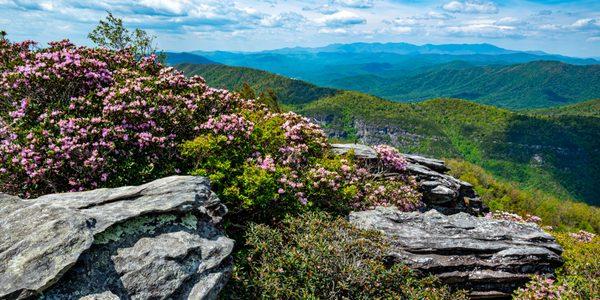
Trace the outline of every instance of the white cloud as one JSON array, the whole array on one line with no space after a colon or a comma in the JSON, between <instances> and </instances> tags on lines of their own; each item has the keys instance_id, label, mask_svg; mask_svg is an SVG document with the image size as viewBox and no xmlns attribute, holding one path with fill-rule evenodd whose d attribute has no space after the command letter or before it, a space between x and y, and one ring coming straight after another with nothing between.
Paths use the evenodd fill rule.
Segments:
<instances>
[{"instance_id":1,"label":"white cloud","mask_svg":"<svg viewBox=\"0 0 600 300\"><path fill-rule=\"evenodd\" d=\"M340 5L351 8L357 8L361 9L370 8L374 6L373 0L334 0L333 2Z\"/></svg>"},{"instance_id":2,"label":"white cloud","mask_svg":"<svg viewBox=\"0 0 600 300\"><path fill-rule=\"evenodd\" d=\"M155 10L164 12L172 14L180 15L184 13L185 11L193 8L190 1L184 0L171 0L167 1L159 0L140 0L139 3L141 5Z\"/></svg>"},{"instance_id":3,"label":"white cloud","mask_svg":"<svg viewBox=\"0 0 600 300\"><path fill-rule=\"evenodd\" d=\"M322 28L317 32L327 34L347 34L348 32L346 29L342 28Z\"/></svg>"},{"instance_id":4,"label":"white cloud","mask_svg":"<svg viewBox=\"0 0 600 300\"><path fill-rule=\"evenodd\" d=\"M502 26L502 25L509 26L524 26L528 24L529 23L521 19L513 17L504 17L495 21L494 24Z\"/></svg>"},{"instance_id":5,"label":"white cloud","mask_svg":"<svg viewBox=\"0 0 600 300\"><path fill-rule=\"evenodd\" d=\"M325 4L324 5L316 7L305 7L301 10L306 11L316 11L322 14L330 15L339 11L339 9L331 5Z\"/></svg>"},{"instance_id":6,"label":"white cloud","mask_svg":"<svg viewBox=\"0 0 600 300\"><path fill-rule=\"evenodd\" d=\"M269 16L262 19L260 23L262 26L269 27L293 28L295 28L307 20L305 17L297 13L292 12L283 13L278 15L273 16Z\"/></svg>"},{"instance_id":7,"label":"white cloud","mask_svg":"<svg viewBox=\"0 0 600 300\"><path fill-rule=\"evenodd\" d=\"M316 20L318 23L328 27L334 28L343 27L361 24L366 24L366 19L353 12L344 10L333 14L322 17Z\"/></svg>"},{"instance_id":8,"label":"white cloud","mask_svg":"<svg viewBox=\"0 0 600 300\"><path fill-rule=\"evenodd\" d=\"M421 16L417 16L417 18L435 20L444 20L453 19L454 17L448 14L439 12L429 11L429 12Z\"/></svg>"},{"instance_id":9,"label":"white cloud","mask_svg":"<svg viewBox=\"0 0 600 300\"><path fill-rule=\"evenodd\" d=\"M516 28L512 26L498 25L486 23L475 23L458 26L450 26L445 28L445 30L449 35L454 36L468 36L472 37L495 38L522 38L524 35L520 32Z\"/></svg>"},{"instance_id":10,"label":"white cloud","mask_svg":"<svg viewBox=\"0 0 600 300\"><path fill-rule=\"evenodd\" d=\"M386 28L377 32L383 34L403 35L412 33L415 31L414 28L406 26L395 26L393 27Z\"/></svg>"},{"instance_id":11,"label":"white cloud","mask_svg":"<svg viewBox=\"0 0 600 300\"><path fill-rule=\"evenodd\" d=\"M499 12L498 8L495 3L491 2L476 1L470 0L463 1L452 1L445 4L442 7L443 10L454 13L480 14L495 14Z\"/></svg>"},{"instance_id":12,"label":"white cloud","mask_svg":"<svg viewBox=\"0 0 600 300\"><path fill-rule=\"evenodd\" d=\"M588 30L600 30L600 19L594 18L587 18L583 19L580 19L576 21L570 25L570 28L583 31Z\"/></svg>"}]
</instances>

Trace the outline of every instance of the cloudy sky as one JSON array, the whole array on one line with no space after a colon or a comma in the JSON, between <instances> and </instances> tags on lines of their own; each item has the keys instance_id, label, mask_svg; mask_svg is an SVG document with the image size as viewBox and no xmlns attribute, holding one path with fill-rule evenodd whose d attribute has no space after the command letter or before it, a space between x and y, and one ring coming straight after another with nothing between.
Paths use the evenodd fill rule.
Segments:
<instances>
[{"instance_id":1,"label":"cloudy sky","mask_svg":"<svg viewBox=\"0 0 600 300\"><path fill-rule=\"evenodd\" d=\"M8 31L10 40L32 39L43 42L67 37L79 44L89 44L86 35L109 10L123 19L128 27L144 29L157 36L157 43L161 49L181 51L196 50L222 50L251 51L296 46L320 46L332 43L365 42L406 42L418 44L467 43L487 42L506 48L521 50L536 50L581 57L600 57L600 0L571 1L567 0L441 0L328 0L324 1L268 0L146 0L126 1L104 0L83 1L65 0L0 0L0 29Z\"/></svg>"}]
</instances>

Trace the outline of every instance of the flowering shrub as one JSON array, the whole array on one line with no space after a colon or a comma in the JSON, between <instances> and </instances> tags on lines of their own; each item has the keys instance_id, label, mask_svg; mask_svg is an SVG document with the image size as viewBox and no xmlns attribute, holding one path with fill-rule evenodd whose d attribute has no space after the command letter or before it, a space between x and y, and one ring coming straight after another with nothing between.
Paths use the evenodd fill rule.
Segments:
<instances>
[{"instance_id":1,"label":"flowering shrub","mask_svg":"<svg viewBox=\"0 0 600 300\"><path fill-rule=\"evenodd\" d=\"M392 171L401 172L405 170L407 166L407 162L405 158L399 153L397 149L394 148L387 145L379 145L374 147L374 148L377 153L382 165L386 168Z\"/></svg>"},{"instance_id":2,"label":"flowering shrub","mask_svg":"<svg viewBox=\"0 0 600 300\"><path fill-rule=\"evenodd\" d=\"M294 113L273 113L264 109L242 109L235 116L229 115L213 116L200 126L201 134L194 140L183 144L182 152L194 167L193 174L209 176L215 189L229 205L232 213L241 212L247 216L249 211L253 211L253 221L261 217L270 218L277 214L313 207L339 212L381 205L394 205L404 210L415 210L420 204L420 195L416 190L416 183L413 179L401 177L384 181L376 181L371 174L383 170L399 172L403 170L405 162L402 156L391 147L379 146L383 157L375 166L365 165L351 156L343 157L331 155L324 133L317 125Z\"/></svg>"},{"instance_id":3,"label":"flowering shrub","mask_svg":"<svg viewBox=\"0 0 600 300\"><path fill-rule=\"evenodd\" d=\"M187 78L180 72L162 66L153 56L137 59L130 52L77 47L67 41L51 43L48 48L33 50L34 42L12 43L3 40L0 44L0 170L0 187L2 191L29 197L52 192L74 191L93 188L137 184L159 177L179 173L190 173L210 177L214 188L233 212L252 212L256 218L270 218L277 214L312 207L338 211L382 205L395 205L404 210L414 210L421 202L413 179L402 177L383 182L370 175L374 172L403 172L407 163L395 149L383 145L376 147L381 160L375 165L369 166L351 157L337 157L330 152L326 137L318 125L293 112L277 113L252 100L241 99L239 95L207 87L201 77Z\"/></svg>"},{"instance_id":4,"label":"flowering shrub","mask_svg":"<svg viewBox=\"0 0 600 300\"><path fill-rule=\"evenodd\" d=\"M495 212L490 212L485 215L486 218L490 218L493 219L510 221L524 223L532 223L539 224L543 221L540 217L528 214L526 214L525 218L524 218L517 214L501 211L493 211Z\"/></svg>"},{"instance_id":5,"label":"flowering shrub","mask_svg":"<svg viewBox=\"0 0 600 300\"><path fill-rule=\"evenodd\" d=\"M569 299L568 287L564 285L555 284L555 280L551 278L547 278L539 275L534 275L530 282L524 287L519 289L515 293L515 299L526 300L534 300L557 299Z\"/></svg>"},{"instance_id":6,"label":"flowering shrub","mask_svg":"<svg viewBox=\"0 0 600 300\"><path fill-rule=\"evenodd\" d=\"M552 233L564 250L561 256L565 259L565 264L557 270L557 284L566 285L572 295L564 299L596 299L600 293L600 261L598 258L600 255L600 239L596 236L587 242L582 242L578 237L568 233L553 232Z\"/></svg>"},{"instance_id":7,"label":"flowering shrub","mask_svg":"<svg viewBox=\"0 0 600 300\"><path fill-rule=\"evenodd\" d=\"M150 57L137 61L131 53L78 47L66 41L52 43L45 49L33 50L34 42L12 43L0 40L0 151L0 187L3 191L26 196L33 196L45 193L80 190L97 187L139 183L157 177L175 173L182 167L177 144L194 137L209 115L218 112L224 114L251 104L224 90L210 89L200 77L187 78L170 68L164 68Z\"/></svg>"},{"instance_id":8,"label":"flowering shrub","mask_svg":"<svg viewBox=\"0 0 600 300\"><path fill-rule=\"evenodd\" d=\"M576 240L576 241L584 243L590 243L596 236L597 235L583 230L581 230L575 233L570 233L569 236Z\"/></svg>"}]
</instances>

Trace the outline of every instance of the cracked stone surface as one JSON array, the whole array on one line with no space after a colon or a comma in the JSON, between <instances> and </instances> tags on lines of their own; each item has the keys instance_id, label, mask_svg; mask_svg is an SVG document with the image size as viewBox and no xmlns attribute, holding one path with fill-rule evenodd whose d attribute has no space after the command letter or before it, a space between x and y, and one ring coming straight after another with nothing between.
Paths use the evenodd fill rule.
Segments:
<instances>
[{"instance_id":1,"label":"cracked stone surface","mask_svg":"<svg viewBox=\"0 0 600 300\"><path fill-rule=\"evenodd\" d=\"M231 253L234 242L223 234L218 225L226 209L212 191L207 178L190 176L171 176L142 185L109 189L101 189L83 192L45 195L36 199L24 200L0 193L0 299L26 299L30 298L61 299L214 299L227 281L232 267Z\"/></svg>"},{"instance_id":2,"label":"cracked stone surface","mask_svg":"<svg viewBox=\"0 0 600 300\"><path fill-rule=\"evenodd\" d=\"M352 224L362 229L376 230L382 232L388 239L392 246L389 255L389 263L403 263L424 275L436 275L444 282L456 288L471 290L471 297L507 297L516 289L528 281L531 274L552 274L563 262L561 257L562 249L556 242L553 237L534 224L495 220L474 216L464 213L445 215L433 210L426 212L401 212L394 208L380 208L373 210L351 213L349 218Z\"/></svg>"}]
</instances>

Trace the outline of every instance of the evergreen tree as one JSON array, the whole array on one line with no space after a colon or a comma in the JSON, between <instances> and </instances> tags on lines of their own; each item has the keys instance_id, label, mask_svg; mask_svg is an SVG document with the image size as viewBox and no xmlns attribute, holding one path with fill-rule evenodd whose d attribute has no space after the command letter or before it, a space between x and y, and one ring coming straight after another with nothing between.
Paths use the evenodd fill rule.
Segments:
<instances>
[{"instance_id":1,"label":"evergreen tree","mask_svg":"<svg viewBox=\"0 0 600 300\"><path fill-rule=\"evenodd\" d=\"M242 88L239 93L243 99L256 99L256 94L253 88L246 82L244 82Z\"/></svg>"}]
</instances>

